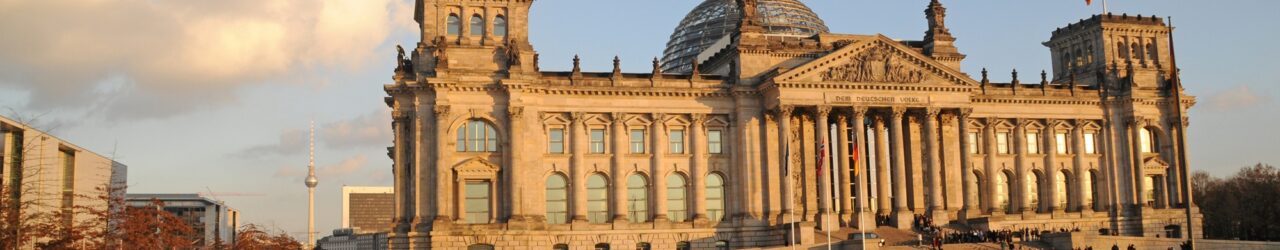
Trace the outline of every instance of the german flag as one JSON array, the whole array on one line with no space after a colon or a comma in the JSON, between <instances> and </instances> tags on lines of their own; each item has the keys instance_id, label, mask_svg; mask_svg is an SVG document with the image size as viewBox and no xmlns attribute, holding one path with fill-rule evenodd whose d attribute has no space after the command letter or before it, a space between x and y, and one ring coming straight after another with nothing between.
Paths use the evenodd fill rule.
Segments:
<instances>
[{"instance_id":1,"label":"german flag","mask_svg":"<svg viewBox=\"0 0 1280 250\"><path fill-rule=\"evenodd\" d=\"M1085 0L1086 4L1087 5L1091 5L1092 1L1093 0Z\"/></svg>"}]
</instances>

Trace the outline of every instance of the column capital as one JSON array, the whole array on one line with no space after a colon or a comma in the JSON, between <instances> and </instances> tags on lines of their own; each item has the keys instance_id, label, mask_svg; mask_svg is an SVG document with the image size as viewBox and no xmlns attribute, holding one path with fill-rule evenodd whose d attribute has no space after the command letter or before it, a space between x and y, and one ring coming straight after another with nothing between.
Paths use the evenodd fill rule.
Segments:
<instances>
[{"instance_id":1,"label":"column capital","mask_svg":"<svg viewBox=\"0 0 1280 250\"><path fill-rule=\"evenodd\" d=\"M950 113L951 112L941 113L940 118L941 122L945 124L948 124L955 120L956 116L956 114Z\"/></svg>"},{"instance_id":2,"label":"column capital","mask_svg":"<svg viewBox=\"0 0 1280 250\"><path fill-rule=\"evenodd\" d=\"M790 116L794 111L794 106L790 105L780 104L776 109L779 115L786 116Z\"/></svg>"},{"instance_id":3,"label":"column capital","mask_svg":"<svg viewBox=\"0 0 1280 250\"><path fill-rule=\"evenodd\" d=\"M695 125L700 125L705 122L708 116L707 114L695 113L694 114L690 114L690 119L693 123Z\"/></svg>"},{"instance_id":4,"label":"column capital","mask_svg":"<svg viewBox=\"0 0 1280 250\"><path fill-rule=\"evenodd\" d=\"M576 124L580 124L586 121L586 113L584 112L570 112L569 115L571 122Z\"/></svg>"},{"instance_id":5,"label":"column capital","mask_svg":"<svg viewBox=\"0 0 1280 250\"><path fill-rule=\"evenodd\" d=\"M435 105L433 109L433 112L438 116L445 116L449 114L450 110L450 106L448 105Z\"/></svg>"},{"instance_id":6,"label":"column capital","mask_svg":"<svg viewBox=\"0 0 1280 250\"><path fill-rule=\"evenodd\" d=\"M815 114L819 116L828 116L832 110L831 106L824 105L820 105L820 106L815 107Z\"/></svg>"},{"instance_id":7,"label":"column capital","mask_svg":"<svg viewBox=\"0 0 1280 250\"><path fill-rule=\"evenodd\" d=\"M924 115L928 117L938 117L941 111L941 109L936 107L927 107L924 111Z\"/></svg>"},{"instance_id":8,"label":"column capital","mask_svg":"<svg viewBox=\"0 0 1280 250\"><path fill-rule=\"evenodd\" d=\"M905 114L907 110L907 108L900 106L895 106L891 108L891 114L892 118L896 120L900 120Z\"/></svg>"},{"instance_id":9,"label":"column capital","mask_svg":"<svg viewBox=\"0 0 1280 250\"><path fill-rule=\"evenodd\" d=\"M865 106L856 106L849 110L851 116L852 114L855 118L858 117L865 117L868 112L869 108Z\"/></svg>"},{"instance_id":10,"label":"column capital","mask_svg":"<svg viewBox=\"0 0 1280 250\"><path fill-rule=\"evenodd\" d=\"M393 120L397 122L403 122L409 120L413 115L412 116L413 112L412 110L396 110L391 113Z\"/></svg>"},{"instance_id":11,"label":"column capital","mask_svg":"<svg viewBox=\"0 0 1280 250\"><path fill-rule=\"evenodd\" d=\"M660 113L654 112L656 113L651 113L651 116L655 124L664 122L668 117L668 115L664 113Z\"/></svg>"},{"instance_id":12,"label":"column capital","mask_svg":"<svg viewBox=\"0 0 1280 250\"><path fill-rule=\"evenodd\" d=\"M1033 120L1024 118L1014 118L1014 122L1017 128L1025 129L1028 126L1033 123Z\"/></svg>"},{"instance_id":13,"label":"column capital","mask_svg":"<svg viewBox=\"0 0 1280 250\"><path fill-rule=\"evenodd\" d=\"M614 125L621 125L625 118L626 114L627 113L619 112L613 112L609 114L611 115L610 116Z\"/></svg>"},{"instance_id":14,"label":"column capital","mask_svg":"<svg viewBox=\"0 0 1280 250\"><path fill-rule=\"evenodd\" d=\"M508 106L508 113L510 117L515 118L522 118L525 112L524 111L524 107L522 106Z\"/></svg>"},{"instance_id":15,"label":"column capital","mask_svg":"<svg viewBox=\"0 0 1280 250\"><path fill-rule=\"evenodd\" d=\"M845 124L847 122L850 115L846 113L849 113L847 112L837 112L837 114L835 117L837 122L841 124Z\"/></svg>"}]
</instances>

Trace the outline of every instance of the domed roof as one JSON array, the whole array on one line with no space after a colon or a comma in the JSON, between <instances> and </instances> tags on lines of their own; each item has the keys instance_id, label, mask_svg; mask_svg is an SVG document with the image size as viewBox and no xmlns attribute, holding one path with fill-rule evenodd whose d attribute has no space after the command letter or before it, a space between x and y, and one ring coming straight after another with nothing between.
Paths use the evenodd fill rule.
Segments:
<instances>
[{"instance_id":1,"label":"domed roof","mask_svg":"<svg viewBox=\"0 0 1280 250\"><path fill-rule=\"evenodd\" d=\"M662 62L663 71L673 73L688 73L693 70L691 63L693 59L722 38L734 32L741 18L734 0L705 0L688 14L674 31L667 45ZM790 36L809 36L830 31L822 20L810 9L798 0L758 0L757 11L767 35Z\"/></svg>"}]
</instances>

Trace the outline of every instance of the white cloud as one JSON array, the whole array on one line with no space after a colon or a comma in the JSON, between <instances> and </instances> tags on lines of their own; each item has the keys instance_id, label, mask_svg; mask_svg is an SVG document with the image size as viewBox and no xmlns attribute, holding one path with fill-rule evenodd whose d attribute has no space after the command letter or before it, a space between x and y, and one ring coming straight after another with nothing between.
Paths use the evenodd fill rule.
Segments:
<instances>
[{"instance_id":1,"label":"white cloud","mask_svg":"<svg viewBox=\"0 0 1280 250\"><path fill-rule=\"evenodd\" d=\"M380 148L392 145L393 137L391 129L390 109L383 109L378 111L362 115L351 119L339 121L322 125L318 135L321 143L329 148L341 149L354 148Z\"/></svg>"},{"instance_id":2,"label":"white cloud","mask_svg":"<svg viewBox=\"0 0 1280 250\"><path fill-rule=\"evenodd\" d=\"M1211 110L1222 111L1238 109L1243 109L1253 107L1267 103L1271 101L1272 97L1262 93L1256 92L1251 89L1246 85L1239 85L1206 97L1204 101Z\"/></svg>"},{"instance_id":3,"label":"white cloud","mask_svg":"<svg viewBox=\"0 0 1280 250\"><path fill-rule=\"evenodd\" d=\"M10 0L0 2L0 42L0 82L29 92L28 107L45 110L96 106L96 113L112 119L162 118L235 100L234 90L245 85L289 78L303 69L358 69L366 65L394 30L413 26L403 12L412 13L412 5L405 0L333 0L311 1L272 0L174 1L85 0L66 1ZM126 83L107 83L113 79L123 79Z\"/></svg>"}]
</instances>

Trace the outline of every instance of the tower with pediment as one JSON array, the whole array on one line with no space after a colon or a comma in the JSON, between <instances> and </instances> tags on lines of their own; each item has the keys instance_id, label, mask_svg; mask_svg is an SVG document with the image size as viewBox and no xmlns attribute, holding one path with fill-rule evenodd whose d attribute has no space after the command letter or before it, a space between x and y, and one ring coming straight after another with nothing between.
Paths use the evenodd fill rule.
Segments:
<instances>
[{"instance_id":1,"label":"tower with pediment","mask_svg":"<svg viewBox=\"0 0 1280 250\"><path fill-rule=\"evenodd\" d=\"M929 26L921 40L902 40L879 35L835 34L800 0L704 0L676 29L661 60L653 59L651 72L625 73L616 58L611 72L583 72L576 58L571 71L541 71L537 53L528 41L528 19L533 0L417 0L415 18L421 26L422 42L398 56L393 83L385 85L396 140L387 153L394 161L396 209L390 241L392 249L700 249L757 248L815 244L816 234L832 231L842 240L852 232L886 226L909 230L920 219L955 228L1076 230L1135 236L1182 236L1186 223L1185 152L1181 143L1187 109L1196 102L1174 82L1169 27L1157 18L1099 15L1054 31L1048 43L1054 69L1022 79L1015 70L1009 82L993 82L985 69L979 77L961 72L965 57L946 23L947 9L937 0L929 2L924 13Z\"/></svg>"}]
</instances>

